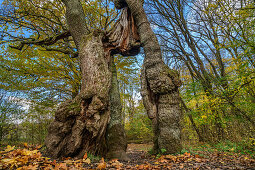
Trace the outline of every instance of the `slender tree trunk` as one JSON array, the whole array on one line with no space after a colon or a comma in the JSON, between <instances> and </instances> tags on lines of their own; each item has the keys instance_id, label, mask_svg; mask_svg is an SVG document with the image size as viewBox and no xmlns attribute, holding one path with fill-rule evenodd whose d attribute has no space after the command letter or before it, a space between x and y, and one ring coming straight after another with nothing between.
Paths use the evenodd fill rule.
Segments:
<instances>
[{"instance_id":1,"label":"slender tree trunk","mask_svg":"<svg viewBox=\"0 0 255 170\"><path fill-rule=\"evenodd\" d=\"M205 141L199 129L195 123L192 116L190 112L192 111L186 106L185 102L181 99L181 101L182 105L186 112L192 125L192 126L196 132L198 136L199 142L204 142Z\"/></svg>"},{"instance_id":2,"label":"slender tree trunk","mask_svg":"<svg viewBox=\"0 0 255 170\"><path fill-rule=\"evenodd\" d=\"M112 78L112 87L110 90L110 103L111 117L107 130L107 145L108 151L106 157L109 158L117 158L123 160L130 160L126 154L127 143L124 128L124 118L122 112L122 108L119 90L119 86L117 78L117 70L112 58L111 64Z\"/></svg>"}]
</instances>

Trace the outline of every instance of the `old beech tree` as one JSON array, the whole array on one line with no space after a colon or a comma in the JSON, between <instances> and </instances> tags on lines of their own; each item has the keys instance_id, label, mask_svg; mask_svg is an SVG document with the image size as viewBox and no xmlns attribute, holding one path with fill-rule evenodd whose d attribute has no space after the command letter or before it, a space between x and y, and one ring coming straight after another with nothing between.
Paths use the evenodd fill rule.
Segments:
<instances>
[{"instance_id":1,"label":"old beech tree","mask_svg":"<svg viewBox=\"0 0 255 170\"><path fill-rule=\"evenodd\" d=\"M149 23L145 12L143 6L143 0L115 0L115 7L119 9L124 7L128 7L133 15L140 39L141 45L144 49L145 55L142 73L141 77L142 87L141 95L142 95L144 105L147 111L148 116L152 120L153 124L155 138L154 141L154 145L153 149L154 153L160 153L161 149L165 149L165 154L179 152L181 149L181 134L180 123L181 115L180 100L178 88L179 88L181 84L178 73L174 70L169 69L169 67L163 62L162 57L160 46L156 36L152 30Z\"/></svg>"},{"instance_id":2,"label":"old beech tree","mask_svg":"<svg viewBox=\"0 0 255 170\"><path fill-rule=\"evenodd\" d=\"M181 111L179 105L179 97L178 88L181 84L176 71L170 69L164 63L162 59L160 47L156 37L151 28L143 8L143 0L115 0L114 2L117 9L122 9L122 14L110 32L104 32L100 30L95 30L91 32L85 27L85 16L81 4L79 0L62 0L66 7L66 20L71 34L77 47L82 75L82 83L80 93L72 100L67 101L60 106L56 112L55 119L49 128L48 135L46 139L47 152L49 156L57 158L60 157L82 157L86 152L104 155L110 158L116 158L124 160L128 160L126 153L126 146L127 146L121 113L121 106L115 65L113 61L113 54L120 54L125 56L138 55L140 46L144 48L145 56L142 74L141 78L142 82L142 96L149 118L152 119L155 133L154 148L155 153L160 152L160 149L166 149L166 153L174 153L180 151L181 147L180 140L180 127L179 123L181 115Z\"/></svg>"}]
</instances>

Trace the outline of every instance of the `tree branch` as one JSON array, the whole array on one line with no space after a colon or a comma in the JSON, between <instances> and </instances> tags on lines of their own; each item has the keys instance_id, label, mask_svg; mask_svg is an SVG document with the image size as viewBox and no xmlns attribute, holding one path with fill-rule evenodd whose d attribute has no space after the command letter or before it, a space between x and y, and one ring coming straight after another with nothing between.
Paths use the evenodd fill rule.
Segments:
<instances>
[{"instance_id":1,"label":"tree branch","mask_svg":"<svg viewBox=\"0 0 255 170\"><path fill-rule=\"evenodd\" d=\"M21 43L17 46L10 46L10 47L21 51L25 44L30 45L30 44L42 46L45 45L47 46L55 44L58 40L69 37L70 36L71 36L70 32L68 31L65 32L51 37L49 37L43 40L38 40L32 41L34 40L29 41L25 41L19 42Z\"/></svg>"}]
</instances>

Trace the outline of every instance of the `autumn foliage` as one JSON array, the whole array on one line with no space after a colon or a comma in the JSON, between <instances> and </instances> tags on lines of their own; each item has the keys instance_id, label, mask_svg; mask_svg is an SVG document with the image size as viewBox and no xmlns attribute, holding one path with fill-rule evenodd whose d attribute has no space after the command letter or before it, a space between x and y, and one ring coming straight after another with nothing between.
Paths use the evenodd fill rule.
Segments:
<instances>
[{"instance_id":1,"label":"autumn foliage","mask_svg":"<svg viewBox=\"0 0 255 170\"><path fill-rule=\"evenodd\" d=\"M177 169L189 168L202 169L227 168L232 168L236 169L243 168L251 168L255 166L255 160L248 156L243 155L226 153L217 151L212 152L204 151L200 151L196 153L184 152L186 153L175 155L157 155L155 156L146 154L146 153L142 148L147 145L137 145L133 144L129 146L129 150L128 152L132 159L132 161L128 162L122 162L116 159L105 161L103 157L99 160L92 160L91 155L85 154L82 159L63 158L60 160L52 160L42 155L40 146L36 146L28 145L25 143L23 147L16 149L16 147L8 145L5 150L1 151L0 161L0 168L3 169L34 170L41 169L56 170L79 169L108 169L112 168L117 169Z\"/></svg>"}]
</instances>

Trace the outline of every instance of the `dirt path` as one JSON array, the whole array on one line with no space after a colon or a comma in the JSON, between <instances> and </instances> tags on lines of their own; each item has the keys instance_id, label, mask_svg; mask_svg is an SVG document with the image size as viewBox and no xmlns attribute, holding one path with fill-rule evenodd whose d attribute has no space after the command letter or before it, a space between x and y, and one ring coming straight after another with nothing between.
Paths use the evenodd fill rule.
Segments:
<instances>
[{"instance_id":1,"label":"dirt path","mask_svg":"<svg viewBox=\"0 0 255 170\"><path fill-rule=\"evenodd\" d=\"M123 169L255 169L255 160L243 155L233 154L232 155L222 152L213 152L213 153L206 151L200 151L196 154L185 153L181 155L178 155L152 156L147 153L152 148L152 144L129 144L128 147L127 152L131 159L131 162L123 162Z\"/></svg>"}]
</instances>

